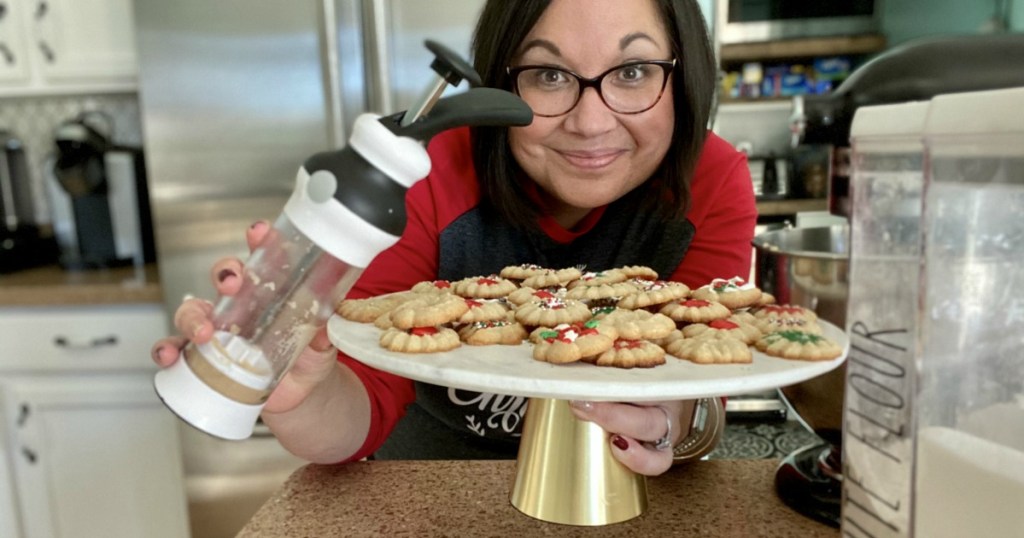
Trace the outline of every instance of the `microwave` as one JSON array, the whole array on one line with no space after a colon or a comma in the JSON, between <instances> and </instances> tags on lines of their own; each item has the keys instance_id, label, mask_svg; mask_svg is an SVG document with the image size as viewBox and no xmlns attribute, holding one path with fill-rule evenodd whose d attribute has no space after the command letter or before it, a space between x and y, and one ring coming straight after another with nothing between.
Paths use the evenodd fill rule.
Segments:
<instances>
[{"instance_id":1,"label":"microwave","mask_svg":"<svg viewBox=\"0 0 1024 538\"><path fill-rule=\"evenodd\" d=\"M881 0L716 0L715 24L719 42L723 44L770 41L799 38L837 36L877 33L880 27Z\"/></svg>"}]
</instances>

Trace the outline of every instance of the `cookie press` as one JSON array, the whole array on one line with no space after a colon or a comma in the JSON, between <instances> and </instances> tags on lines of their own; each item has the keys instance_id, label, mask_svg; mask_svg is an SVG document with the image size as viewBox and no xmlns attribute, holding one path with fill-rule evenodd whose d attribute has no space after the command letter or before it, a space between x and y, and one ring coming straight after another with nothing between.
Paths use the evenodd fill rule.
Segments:
<instances>
[{"instance_id":1,"label":"cookie press","mask_svg":"<svg viewBox=\"0 0 1024 538\"><path fill-rule=\"evenodd\" d=\"M333 312L335 306L375 256L397 242L405 226L405 192L430 172L431 163L424 146L435 134L454 127L529 125L533 112L518 97L506 91L480 87L480 77L467 62L442 45L428 40L425 46L436 56L431 66L438 76L431 88L409 111L384 117L367 112L356 119L347 147L311 156L298 170L294 191L268 234L245 262L242 287L237 295L221 298L215 306L213 318L215 333L209 343L187 345L177 363L155 374L155 389L167 407L189 424L216 437L233 440L248 438L268 396ZM440 98L447 85L457 85L466 78L472 87L459 94Z\"/></svg>"}]
</instances>

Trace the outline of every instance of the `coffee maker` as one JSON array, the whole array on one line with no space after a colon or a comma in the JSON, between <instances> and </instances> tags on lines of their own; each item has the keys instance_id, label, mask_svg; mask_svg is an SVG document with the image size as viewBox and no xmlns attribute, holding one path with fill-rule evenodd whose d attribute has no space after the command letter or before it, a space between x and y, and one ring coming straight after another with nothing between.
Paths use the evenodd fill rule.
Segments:
<instances>
[{"instance_id":1,"label":"coffee maker","mask_svg":"<svg viewBox=\"0 0 1024 538\"><path fill-rule=\"evenodd\" d=\"M155 248L142 149L114 144L110 138L108 120L106 132L103 124L95 119L100 113L90 112L59 124L54 134L57 151L53 166L54 176L65 199L54 202L69 204L72 210L74 232L61 257L61 265L69 269L114 267L155 261Z\"/></svg>"},{"instance_id":2,"label":"coffee maker","mask_svg":"<svg viewBox=\"0 0 1024 538\"><path fill-rule=\"evenodd\" d=\"M57 261L57 247L53 235L38 223L35 214L34 200L25 149L20 139L9 131L0 130L0 274L53 263Z\"/></svg>"},{"instance_id":3,"label":"coffee maker","mask_svg":"<svg viewBox=\"0 0 1024 538\"><path fill-rule=\"evenodd\" d=\"M1024 86L1024 34L960 36L921 39L889 50L863 65L830 94L794 97L791 121L794 147L803 144L828 146L831 158L827 193L829 213L849 219L852 213L850 129L858 107L924 100L943 94ZM846 366L819 377L782 390L783 396L804 422L823 440L820 444L799 449L783 459L775 478L776 492L785 503L805 516L839 527L842 486L842 434L835 426L842 423Z\"/></svg>"}]
</instances>

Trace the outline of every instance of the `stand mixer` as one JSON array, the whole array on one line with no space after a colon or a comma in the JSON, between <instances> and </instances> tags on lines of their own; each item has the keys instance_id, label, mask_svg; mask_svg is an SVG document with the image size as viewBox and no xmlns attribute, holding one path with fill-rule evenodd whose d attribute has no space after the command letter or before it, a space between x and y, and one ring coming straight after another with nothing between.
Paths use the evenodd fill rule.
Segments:
<instances>
[{"instance_id":1,"label":"stand mixer","mask_svg":"<svg viewBox=\"0 0 1024 538\"><path fill-rule=\"evenodd\" d=\"M862 66L831 94L819 96L799 96L794 99L791 126L794 144L826 144L831 146L831 169L828 193L830 213L850 218L853 208L849 184L851 163L850 128L858 107L924 100L942 94L1024 86L1024 34L985 35L924 39L891 49ZM785 503L804 515L834 526L839 527L842 484L842 431L846 366L819 377L781 390L783 395L803 421L823 439L822 443L797 450L785 458L776 475L776 491ZM792 253L807 254L841 271L836 281L843 285L840 308L828 308L829 313L818 312L822 317L842 327L846 326L846 276L848 229L841 226L843 249L818 252L795 248ZM836 235L827 229L785 230L790 234ZM758 282L765 291L776 293L775 282ZM819 308L819 298L811 295L804 306Z\"/></svg>"}]
</instances>

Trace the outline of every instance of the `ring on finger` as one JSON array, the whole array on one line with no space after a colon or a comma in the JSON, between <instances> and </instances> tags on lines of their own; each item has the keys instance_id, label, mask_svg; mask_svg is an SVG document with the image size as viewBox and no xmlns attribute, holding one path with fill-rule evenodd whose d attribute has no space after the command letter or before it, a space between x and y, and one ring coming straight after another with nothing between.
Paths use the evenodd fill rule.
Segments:
<instances>
[{"instance_id":1,"label":"ring on finger","mask_svg":"<svg viewBox=\"0 0 1024 538\"><path fill-rule=\"evenodd\" d=\"M664 406L655 406L656 408L661 410L665 415L666 423L666 433L660 438L650 443L649 443L651 447L657 450L666 450L672 448L672 443L673 423L670 412Z\"/></svg>"}]
</instances>

